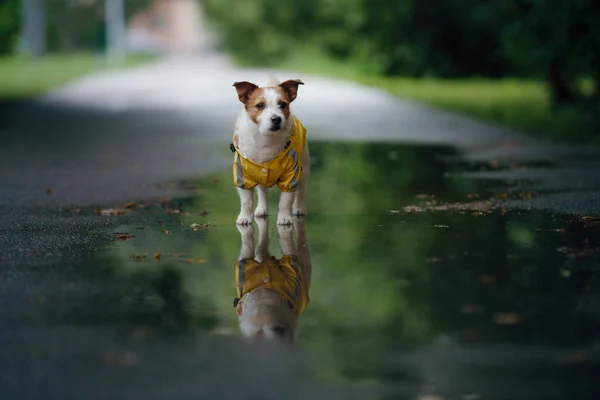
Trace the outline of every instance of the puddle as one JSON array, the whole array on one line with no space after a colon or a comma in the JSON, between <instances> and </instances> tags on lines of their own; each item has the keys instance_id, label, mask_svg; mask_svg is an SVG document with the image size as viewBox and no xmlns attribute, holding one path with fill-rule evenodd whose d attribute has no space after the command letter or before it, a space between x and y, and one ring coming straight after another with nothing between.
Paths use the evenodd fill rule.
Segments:
<instances>
[{"instance_id":1,"label":"puddle","mask_svg":"<svg viewBox=\"0 0 600 400\"><path fill-rule=\"evenodd\" d=\"M599 369L600 294L599 285L600 227L595 220L505 209L497 186L490 190L485 183L450 177L463 166L442 161L459 156L450 149L379 144L311 143L313 162L305 227L312 263L311 301L300 318L297 345L308 353L308 373L317 379L373 383L397 388L399 384L413 385L412 395L454 393L455 398L504 398L531 392L531 384L557 390L576 383L582 391L594 385L590 375L574 373L584 367ZM115 230L116 242L96 254L119 287L100 314L72 316L74 321L170 328L178 332L200 331L216 335L239 335L232 301L236 295L234 269L240 249L240 233L235 225L239 204L229 170L188 184L195 191L192 197L134 206L126 212L140 221ZM280 257L275 219L277 193L271 191L269 227L271 254ZM432 205L494 201L500 206L426 211ZM559 378L539 384L553 367ZM504 385L513 378L515 385Z\"/></svg>"}]
</instances>

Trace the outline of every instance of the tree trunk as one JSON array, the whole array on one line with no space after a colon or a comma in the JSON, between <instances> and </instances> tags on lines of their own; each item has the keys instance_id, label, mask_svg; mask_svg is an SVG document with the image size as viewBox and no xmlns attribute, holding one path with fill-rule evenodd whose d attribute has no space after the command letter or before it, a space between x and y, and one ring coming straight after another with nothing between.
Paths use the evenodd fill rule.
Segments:
<instances>
[{"instance_id":1,"label":"tree trunk","mask_svg":"<svg viewBox=\"0 0 600 400\"><path fill-rule=\"evenodd\" d=\"M577 99L577 94L567 77L566 69L567 59L557 52L550 61L548 69L548 79L551 91L552 100L554 105L558 105L572 103Z\"/></svg>"}]
</instances>

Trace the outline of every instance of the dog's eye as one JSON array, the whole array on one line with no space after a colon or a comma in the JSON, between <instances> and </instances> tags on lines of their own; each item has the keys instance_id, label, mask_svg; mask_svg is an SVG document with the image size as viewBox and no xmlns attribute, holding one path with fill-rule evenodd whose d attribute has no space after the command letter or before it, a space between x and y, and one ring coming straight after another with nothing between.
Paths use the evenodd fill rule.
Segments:
<instances>
[{"instance_id":1,"label":"dog's eye","mask_svg":"<svg viewBox=\"0 0 600 400\"><path fill-rule=\"evenodd\" d=\"M283 108L287 107L287 103L283 102L280 102L279 105L280 109L285 109Z\"/></svg>"},{"instance_id":2,"label":"dog's eye","mask_svg":"<svg viewBox=\"0 0 600 400\"><path fill-rule=\"evenodd\" d=\"M259 110L263 110L265 107L264 103L258 103L256 106L257 109Z\"/></svg>"}]
</instances>

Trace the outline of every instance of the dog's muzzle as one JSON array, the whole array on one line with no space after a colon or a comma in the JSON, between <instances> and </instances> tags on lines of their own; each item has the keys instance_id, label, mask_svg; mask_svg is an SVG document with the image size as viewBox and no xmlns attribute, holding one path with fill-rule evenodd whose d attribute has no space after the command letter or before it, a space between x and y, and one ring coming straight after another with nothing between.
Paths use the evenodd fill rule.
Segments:
<instances>
[{"instance_id":1,"label":"dog's muzzle","mask_svg":"<svg viewBox=\"0 0 600 400\"><path fill-rule=\"evenodd\" d=\"M278 116L274 116L270 118L271 125L270 128L271 131L276 131L282 128L281 127L282 118Z\"/></svg>"}]
</instances>

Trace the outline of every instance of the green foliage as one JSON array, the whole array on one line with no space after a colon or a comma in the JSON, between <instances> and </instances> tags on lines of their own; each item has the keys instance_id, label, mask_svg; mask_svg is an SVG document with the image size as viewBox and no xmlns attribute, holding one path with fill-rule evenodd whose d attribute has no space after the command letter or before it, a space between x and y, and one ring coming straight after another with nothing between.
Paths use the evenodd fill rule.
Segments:
<instances>
[{"instance_id":1,"label":"green foliage","mask_svg":"<svg viewBox=\"0 0 600 400\"><path fill-rule=\"evenodd\" d=\"M13 51L17 42L20 22L18 16L19 4L19 0L5 0L0 3L0 54L5 54Z\"/></svg>"},{"instance_id":2,"label":"green foliage","mask_svg":"<svg viewBox=\"0 0 600 400\"><path fill-rule=\"evenodd\" d=\"M575 83L584 76L595 79L600 37L599 24L595 23L600 17L600 6L592 0L523 0L515 2L483 2L472 0L445 1L335 0L299 0L284 2L273 0L250 0L242 2L231 0L204 0L203 5L207 14L222 34L223 44L246 63L271 64L289 56L300 46L312 46L329 57L358 65L364 70L383 75L433 76L445 78L517 76L548 79L556 102L580 98L582 94L576 90ZM562 95L561 86L568 86L569 96Z\"/></svg>"},{"instance_id":3,"label":"green foliage","mask_svg":"<svg viewBox=\"0 0 600 400\"><path fill-rule=\"evenodd\" d=\"M457 112L476 117L480 119L559 141L600 144L595 125L593 109L589 109L584 105L565 105L553 107L547 84L541 80L522 78L501 78L451 79L378 76L370 73L365 66L342 62L333 59L309 46L297 48L292 56L274 65L280 68L316 74L326 74L337 78L350 79L368 85L377 87L403 98L413 99L432 106ZM588 97L593 93L593 81L586 79L579 82L578 89Z\"/></svg>"},{"instance_id":4,"label":"green foliage","mask_svg":"<svg viewBox=\"0 0 600 400\"><path fill-rule=\"evenodd\" d=\"M485 2L470 0L445 1L387 0L298 0L283 2L272 0L249 0L239 4L231 0L207 0L202 2L207 14L222 36L222 44L243 63L275 66L354 79L435 105L464 112L496 122L555 138L589 141L600 126L600 32L600 3L589 0L532 0ZM523 78L524 79L492 83L481 78ZM397 76L426 78L422 83ZM448 78L461 80L451 84ZM468 82L464 78L477 79Z\"/></svg>"}]
</instances>

